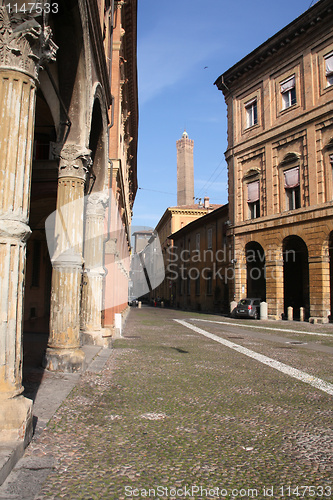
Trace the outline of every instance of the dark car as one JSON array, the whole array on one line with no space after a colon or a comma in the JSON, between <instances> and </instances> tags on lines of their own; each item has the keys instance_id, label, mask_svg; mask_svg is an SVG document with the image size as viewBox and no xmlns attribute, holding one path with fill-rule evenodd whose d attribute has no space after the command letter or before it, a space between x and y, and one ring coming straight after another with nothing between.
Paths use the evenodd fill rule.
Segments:
<instances>
[{"instance_id":1,"label":"dark car","mask_svg":"<svg viewBox=\"0 0 333 500\"><path fill-rule=\"evenodd\" d=\"M249 318L258 319L260 316L260 305L261 299L259 298L244 298L246 299L241 299L237 305L235 312L235 317L242 318Z\"/></svg>"},{"instance_id":2,"label":"dark car","mask_svg":"<svg viewBox=\"0 0 333 500\"><path fill-rule=\"evenodd\" d=\"M138 302L137 298L133 297L129 297L129 298L128 302L129 306L138 307Z\"/></svg>"}]
</instances>

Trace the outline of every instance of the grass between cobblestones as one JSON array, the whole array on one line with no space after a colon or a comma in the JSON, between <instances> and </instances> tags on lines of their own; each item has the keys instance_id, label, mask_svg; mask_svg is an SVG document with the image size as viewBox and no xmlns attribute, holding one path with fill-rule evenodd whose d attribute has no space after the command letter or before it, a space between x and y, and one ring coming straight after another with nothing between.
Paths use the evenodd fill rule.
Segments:
<instances>
[{"instance_id":1,"label":"grass between cobblestones","mask_svg":"<svg viewBox=\"0 0 333 500\"><path fill-rule=\"evenodd\" d=\"M114 350L105 370L100 374L86 373L51 421L48 429L31 447L30 454L54 454L58 464L37 498L85 500L151 498L221 499L226 498L331 498L328 489L321 490L329 485L332 472L332 398L323 392L290 378L195 333L174 322L173 317L190 317L179 312L146 308L132 311L125 329L125 338L115 341ZM193 496L167 495L145 495L143 489L148 490L159 487L173 488L198 486L208 490ZM299 497L287 488L299 486ZM263 488L273 488L273 495L269 497ZM216 488L225 489L223 496L215 494ZM314 486L306 492L301 486Z\"/></svg>"}]
</instances>

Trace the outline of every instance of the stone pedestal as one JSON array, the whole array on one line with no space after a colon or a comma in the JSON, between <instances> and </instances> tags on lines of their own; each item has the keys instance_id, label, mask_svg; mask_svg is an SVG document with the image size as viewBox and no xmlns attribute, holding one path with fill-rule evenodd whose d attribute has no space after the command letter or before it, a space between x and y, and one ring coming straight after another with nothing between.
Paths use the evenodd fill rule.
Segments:
<instances>
[{"instance_id":1,"label":"stone pedestal","mask_svg":"<svg viewBox=\"0 0 333 500\"><path fill-rule=\"evenodd\" d=\"M84 368L85 357L81 348L80 333L80 312L81 290L83 260L82 256L83 236L84 188L90 160L89 151L72 145L66 145L60 155L59 174L54 239L54 252L51 258L53 268L52 278L50 324L50 335L44 361L45 368L53 371L76 372Z\"/></svg>"},{"instance_id":2,"label":"stone pedestal","mask_svg":"<svg viewBox=\"0 0 333 500\"><path fill-rule=\"evenodd\" d=\"M37 23L25 24L24 14L11 15L5 6L0 6L0 110L1 115L0 126L0 183L1 187L0 198L0 305L1 311L0 334L0 441L21 441L25 444L30 440L32 433L32 401L23 397L22 376L22 324L26 246L26 242L31 232L28 226L32 159L32 148L34 132L36 82L40 66L48 60L54 59L56 48L50 39L51 32L48 27L43 28Z\"/></svg>"}]
</instances>

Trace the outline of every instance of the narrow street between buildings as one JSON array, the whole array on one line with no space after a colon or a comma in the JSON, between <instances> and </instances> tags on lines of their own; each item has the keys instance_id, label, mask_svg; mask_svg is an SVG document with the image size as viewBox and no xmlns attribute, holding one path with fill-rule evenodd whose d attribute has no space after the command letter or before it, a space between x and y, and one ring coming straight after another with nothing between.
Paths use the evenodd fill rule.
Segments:
<instances>
[{"instance_id":1,"label":"narrow street between buildings","mask_svg":"<svg viewBox=\"0 0 333 500\"><path fill-rule=\"evenodd\" d=\"M21 499L120 500L140 498L171 499L202 499L257 498L261 499L332 498L332 413L333 375L332 371L333 329L331 325L310 325L306 323L238 320L209 315L158 308L132 308L121 339L115 341L104 369L99 372L88 369L49 423L48 428L34 438L22 459L0 489L0 499Z\"/></svg>"}]
</instances>

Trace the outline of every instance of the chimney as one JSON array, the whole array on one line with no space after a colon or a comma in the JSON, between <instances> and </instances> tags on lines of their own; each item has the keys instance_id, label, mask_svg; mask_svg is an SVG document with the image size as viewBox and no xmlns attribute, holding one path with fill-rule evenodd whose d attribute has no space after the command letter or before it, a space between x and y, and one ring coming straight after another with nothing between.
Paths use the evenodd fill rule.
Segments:
<instances>
[{"instance_id":1,"label":"chimney","mask_svg":"<svg viewBox=\"0 0 333 500\"><path fill-rule=\"evenodd\" d=\"M207 197L204 197L204 208L207 209L210 207L209 201L209 197L205 196Z\"/></svg>"}]
</instances>

